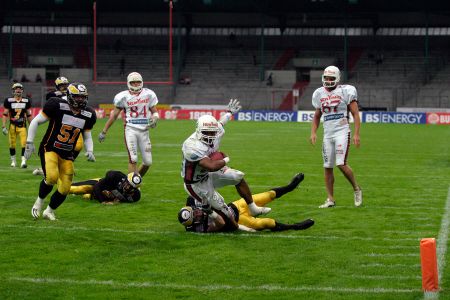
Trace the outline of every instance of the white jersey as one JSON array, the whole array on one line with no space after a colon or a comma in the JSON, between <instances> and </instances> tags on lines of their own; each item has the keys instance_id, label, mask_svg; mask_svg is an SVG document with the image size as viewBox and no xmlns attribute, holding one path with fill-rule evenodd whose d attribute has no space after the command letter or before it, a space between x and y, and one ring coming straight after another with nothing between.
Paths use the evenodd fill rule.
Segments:
<instances>
[{"instance_id":1,"label":"white jersey","mask_svg":"<svg viewBox=\"0 0 450 300\"><path fill-rule=\"evenodd\" d=\"M195 183L207 178L209 171L203 168L198 164L201 159L208 157L211 153L215 152L219 149L220 141L225 131L220 123L219 124L220 130L214 143L211 147L201 141L196 137L196 133L194 133L182 144L183 159L181 175L184 179L185 183Z\"/></svg>"},{"instance_id":2,"label":"white jersey","mask_svg":"<svg viewBox=\"0 0 450 300\"><path fill-rule=\"evenodd\" d=\"M150 108L156 105L158 101L156 94L151 90L144 87L141 92L135 95L130 93L128 90L123 91L117 94L114 99L114 105L118 108L125 110L125 118L126 126L128 126L139 129L148 129L149 119L151 116Z\"/></svg>"},{"instance_id":3,"label":"white jersey","mask_svg":"<svg viewBox=\"0 0 450 300\"><path fill-rule=\"evenodd\" d=\"M312 105L317 109L321 110L323 118L324 138L331 138L340 135L346 134L350 132L349 121L349 112L348 105L353 101L357 101L357 92L355 87L351 85L338 85L333 91L329 91L323 87L321 87L315 90L312 97Z\"/></svg>"}]
</instances>

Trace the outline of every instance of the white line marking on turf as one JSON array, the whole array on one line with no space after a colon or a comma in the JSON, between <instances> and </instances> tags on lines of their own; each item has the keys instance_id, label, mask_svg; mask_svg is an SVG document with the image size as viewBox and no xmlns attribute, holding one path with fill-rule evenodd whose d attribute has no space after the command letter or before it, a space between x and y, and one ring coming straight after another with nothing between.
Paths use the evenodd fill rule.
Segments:
<instances>
[{"instance_id":1,"label":"white line marking on turf","mask_svg":"<svg viewBox=\"0 0 450 300\"><path fill-rule=\"evenodd\" d=\"M417 289L374 288L350 288L328 287L300 286L283 286L266 284L268 285L251 286L243 285L238 286L228 285L196 285L186 284L166 283L150 282L146 281L142 282L120 282L111 280L107 281L93 280L95 279L85 280L78 280L54 278L40 278L18 277L9 278L10 281L17 281L33 283L62 284L91 285L112 286L115 288L119 287L126 288L134 287L141 288L157 288L210 291L213 290L239 290L262 291L279 291L300 292L305 291L338 293L354 293L373 294L396 293L415 293L421 291Z\"/></svg>"},{"instance_id":2,"label":"white line marking on turf","mask_svg":"<svg viewBox=\"0 0 450 300\"><path fill-rule=\"evenodd\" d=\"M18 225L6 224L8 225L0 225L0 228L22 228L40 230L47 230L78 231L88 231L111 232L116 233L139 234L156 234L161 235L176 234L174 235L183 234L190 234L202 237L211 235L199 233L190 233L174 231L137 230L129 230L109 228L96 228L80 227L76 226L72 227L44 226ZM311 239L334 240L338 240L342 239L347 240L355 240L374 241L378 240L389 241L394 241L397 243L400 241L419 241L419 238L399 237L391 238L379 237L381 238L361 237L356 237L334 236L328 235L324 236L312 235L314 236L306 235L293 235L281 234L259 233L241 233L233 235L233 238L243 237L268 238L295 239ZM215 233L214 236L230 236L230 233Z\"/></svg>"},{"instance_id":3,"label":"white line marking on turf","mask_svg":"<svg viewBox=\"0 0 450 300\"><path fill-rule=\"evenodd\" d=\"M443 271L445 267L445 258L447 250L448 234L448 228L450 224L450 187L449 187L446 201L444 209L444 213L442 218L441 225L437 241L437 250L438 272L438 280L441 290L442 288ZM424 299L439 299L439 291L437 292L424 292Z\"/></svg>"}]
</instances>

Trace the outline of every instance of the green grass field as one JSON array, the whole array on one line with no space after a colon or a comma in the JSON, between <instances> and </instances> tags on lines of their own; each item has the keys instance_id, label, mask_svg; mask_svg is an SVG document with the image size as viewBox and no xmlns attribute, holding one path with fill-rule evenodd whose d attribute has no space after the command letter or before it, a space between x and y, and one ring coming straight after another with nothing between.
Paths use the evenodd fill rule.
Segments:
<instances>
[{"instance_id":1,"label":"green grass field","mask_svg":"<svg viewBox=\"0 0 450 300\"><path fill-rule=\"evenodd\" d=\"M323 210L318 208L325 198L320 144L313 148L308 142L310 124L286 123L230 122L220 148L231 157L231 166L244 171L252 192L261 192L288 182L299 171L306 173L300 188L271 203L271 217L283 222L294 222L313 217L317 224L305 231L220 234L205 235L186 233L177 220L177 212L183 205L186 196L180 175L182 141L194 131L194 121L161 121L152 133L154 165L144 179L142 200L136 204L108 206L84 200L79 196L69 196L57 211L58 221L33 220L29 212L37 195L40 178L30 173L39 163L37 157L30 159L28 169L11 169L6 137L1 138L0 170L2 185L0 197L0 299L304 299L422 299L419 242L422 237L438 237L444 219L448 219L450 172L450 130L443 126L362 124L361 149L351 148L349 161L364 191L364 205L360 208L353 207L353 190L336 169L335 191L337 207ZM81 154L76 163L76 181L103 176L108 169L127 170L127 161L121 124L115 124L102 145L95 140L105 121L100 120L94 129L96 163L88 163ZM450 272L443 268L440 299L450 299ZM233 186L219 190L229 203L238 198ZM44 124L37 139L42 137Z\"/></svg>"}]
</instances>

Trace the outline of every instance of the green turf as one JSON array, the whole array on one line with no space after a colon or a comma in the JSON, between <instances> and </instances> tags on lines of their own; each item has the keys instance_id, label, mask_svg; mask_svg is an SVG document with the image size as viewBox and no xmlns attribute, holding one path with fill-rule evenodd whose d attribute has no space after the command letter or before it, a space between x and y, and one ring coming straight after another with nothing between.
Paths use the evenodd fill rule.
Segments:
<instances>
[{"instance_id":1,"label":"green turf","mask_svg":"<svg viewBox=\"0 0 450 300\"><path fill-rule=\"evenodd\" d=\"M349 161L364 192L364 207L353 208L353 194L350 186L337 170L335 192L337 208L322 210L317 208L325 199L320 145L313 147L308 143L310 124L281 123L230 122L220 148L231 157L230 165L245 172L247 181L254 192L261 192L288 182L296 172L304 172L306 177L300 188L270 204L273 210L270 216L282 222L294 222L313 217L317 224L305 231L299 231L202 235L186 233L175 217L186 196L180 176L182 141L194 131L194 121L161 121L151 133L154 165L144 179L142 200L136 204L107 206L83 200L78 196L70 196L57 211L58 221L32 220L30 210L37 195L40 178L30 174L38 164L36 156L30 160L28 169L10 169L7 139L3 138L0 147L0 171L2 182L0 197L0 299L287 299L418 299L422 297L419 240L425 237L438 237L450 184L449 127L417 125L363 124L361 132L361 149L351 148ZM127 161L121 124L114 124L103 144L97 142L96 137L106 120L100 120L93 131L97 162L89 164L81 154L76 164L75 182L101 176L109 169L127 170ZM441 300L450 298L448 272L443 269ZM227 187L220 190L227 202L238 198L234 187ZM43 124L37 137L42 136Z\"/></svg>"}]
</instances>

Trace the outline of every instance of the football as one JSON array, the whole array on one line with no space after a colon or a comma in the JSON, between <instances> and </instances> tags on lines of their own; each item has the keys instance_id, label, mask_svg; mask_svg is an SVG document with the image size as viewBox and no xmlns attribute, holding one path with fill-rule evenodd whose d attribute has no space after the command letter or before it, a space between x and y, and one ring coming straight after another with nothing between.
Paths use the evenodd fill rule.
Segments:
<instances>
[{"instance_id":1,"label":"football","mask_svg":"<svg viewBox=\"0 0 450 300\"><path fill-rule=\"evenodd\" d=\"M214 152L209 155L209 158L213 160L220 160L228 156L222 152L218 151L216 152Z\"/></svg>"}]
</instances>

